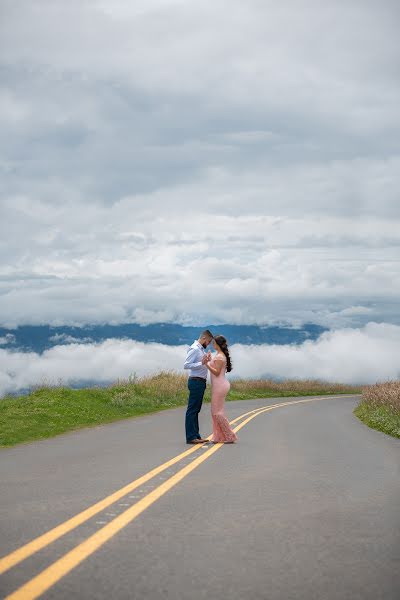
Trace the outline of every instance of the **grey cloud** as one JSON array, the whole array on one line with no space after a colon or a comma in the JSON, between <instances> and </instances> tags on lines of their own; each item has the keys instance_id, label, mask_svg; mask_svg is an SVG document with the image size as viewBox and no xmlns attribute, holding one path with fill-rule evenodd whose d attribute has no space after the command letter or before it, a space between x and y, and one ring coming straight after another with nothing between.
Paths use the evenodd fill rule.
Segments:
<instances>
[{"instance_id":1,"label":"grey cloud","mask_svg":"<svg viewBox=\"0 0 400 600\"><path fill-rule=\"evenodd\" d=\"M252 3L248 5L219 2L208 5L161 3L153 5L151 10L133 14L127 9L125 19L111 19L92 5L53 3L51 11L45 2L40 11L24 3L26 24L14 7L8 4L8 26L4 32L3 64L13 73L10 84L22 104L30 115L32 143L39 158L32 167L32 175L40 176L49 171L68 177L80 175L79 185L92 195L114 200L121 194L153 190L201 175L203 170L215 165L224 166L228 175L256 164L261 171L270 165L292 165L300 161L313 164L362 156L371 158L398 152L399 116L395 101L400 95L396 76L381 82L384 64L393 62L391 53L398 51L396 36L388 37L392 26L389 9L375 11L373 4L328 9L331 35L325 33L326 18L314 2L291 4ZM373 27L374 37L355 35L362 23ZM255 148L247 140L260 139L260 131L271 133ZM25 149L27 122L19 133L24 136L17 148ZM27 65L16 83L15 65ZM219 28L229 14L230 27ZM40 165L40 155L50 156L50 160ZM86 42L90 22L92 46ZM107 170L111 154L114 168ZM377 81L371 84L371 68ZM170 27L164 27L167 14Z\"/></svg>"},{"instance_id":2,"label":"grey cloud","mask_svg":"<svg viewBox=\"0 0 400 600\"><path fill-rule=\"evenodd\" d=\"M319 247L323 248L336 247L364 247L377 248L396 247L400 246L400 236L396 237L387 237L380 235L380 231L377 231L375 237L371 238L361 236L357 234L344 236L345 235L325 235L327 236L317 235L305 236L303 237L293 245L294 247L305 248Z\"/></svg>"},{"instance_id":3,"label":"grey cloud","mask_svg":"<svg viewBox=\"0 0 400 600\"><path fill-rule=\"evenodd\" d=\"M396 72L400 46L395 23L399 8L392 2L332 3L323 7L317 1L185 2L160 1L136 2L28 2L16 0L2 3L0 120L5 142L0 142L2 185L0 196L0 315L3 323L41 322L64 323L176 320L183 323L204 321L263 322L312 320L335 326L364 323L366 318L399 321L392 299L400 294L398 255L400 160L400 86ZM211 300L196 299L194 282ZM353 311L352 307L371 306L372 314Z\"/></svg>"},{"instance_id":4,"label":"grey cloud","mask_svg":"<svg viewBox=\"0 0 400 600\"><path fill-rule=\"evenodd\" d=\"M138 221L136 212L128 209L129 203L119 204L110 209L81 205L70 207L36 206L39 216L37 220L34 203L24 203L23 221L18 220L21 210L13 213L16 224L12 238L2 246L10 258L0 270L0 312L4 325L33 322L58 324L138 320L151 323L159 319L184 323L208 321L262 323L284 319L295 322L302 319L333 325L360 321L353 316L338 313L347 307L377 301L372 317L378 320L389 318L397 323L398 315L391 307L392 299L400 292L400 277L396 252L384 247L370 247L369 240L379 226L382 238L394 236L398 223L388 220L360 219L358 225L360 244L355 255L346 247L333 244L338 228L349 240L355 224L352 219L276 219L272 217L234 217L199 214L194 220L190 213L175 219L158 213ZM45 235L47 229L61 228L66 243L61 243L58 236ZM316 247L312 232L317 230L327 242ZM20 236L31 236L30 251L19 242ZM193 295L193 281L202 292L201 296ZM47 222L44 229L40 221L40 215L46 215ZM4 241L10 238L4 225ZM304 233L309 235L309 243L304 243ZM13 214L9 205L6 212Z\"/></svg>"}]
</instances>

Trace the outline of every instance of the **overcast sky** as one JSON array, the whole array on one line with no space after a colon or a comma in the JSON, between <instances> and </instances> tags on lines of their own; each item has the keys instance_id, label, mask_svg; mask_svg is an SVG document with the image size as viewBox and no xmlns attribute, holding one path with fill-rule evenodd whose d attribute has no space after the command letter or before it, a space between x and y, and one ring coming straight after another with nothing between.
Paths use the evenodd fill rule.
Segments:
<instances>
[{"instance_id":1,"label":"overcast sky","mask_svg":"<svg viewBox=\"0 0 400 600\"><path fill-rule=\"evenodd\" d=\"M362 326L369 322L400 323L398 300L400 293L400 77L399 3L395 0L279 0L230 0L40 1L2 0L0 6L0 177L0 325L12 327L21 324L77 324L103 322L256 323L293 323L311 321L335 328Z\"/></svg>"}]
</instances>

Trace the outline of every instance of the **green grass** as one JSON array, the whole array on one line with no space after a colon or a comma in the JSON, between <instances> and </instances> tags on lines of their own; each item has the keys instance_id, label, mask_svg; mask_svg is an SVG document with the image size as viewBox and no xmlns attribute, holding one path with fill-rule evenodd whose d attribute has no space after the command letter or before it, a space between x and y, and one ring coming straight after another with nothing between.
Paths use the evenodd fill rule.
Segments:
<instances>
[{"instance_id":1,"label":"green grass","mask_svg":"<svg viewBox=\"0 0 400 600\"><path fill-rule=\"evenodd\" d=\"M72 430L111 422L184 405L187 401L187 384L185 375L168 372L163 372L156 375L139 379L135 378L117 382L107 387L96 387L76 390L67 387L46 385L38 387L26 396L0 398L0 447L9 447L20 443L47 438ZM317 381L297 381L278 383L265 380L233 381L228 400L242 400L256 398L301 396L346 393L359 393L359 388L337 384L328 384ZM210 401L210 388L208 387L205 396L205 402Z\"/></svg>"},{"instance_id":2,"label":"green grass","mask_svg":"<svg viewBox=\"0 0 400 600\"><path fill-rule=\"evenodd\" d=\"M377 383L369 386L365 386L362 390L362 397L360 403L354 410L354 414L364 423L370 427L376 429L394 437L400 438L400 381L388 381L383 383Z\"/></svg>"},{"instance_id":3,"label":"green grass","mask_svg":"<svg viewBox=\"0 0 400 600\"><path fill-rule=\"evenodd\" d=\"M354 414L363 422L370 427L378 430L395 437L400 438L400 413L396 411L396 412L385 406L372 406L365 402L361 402L354 411Z\"/></svg>"}]
</instances>

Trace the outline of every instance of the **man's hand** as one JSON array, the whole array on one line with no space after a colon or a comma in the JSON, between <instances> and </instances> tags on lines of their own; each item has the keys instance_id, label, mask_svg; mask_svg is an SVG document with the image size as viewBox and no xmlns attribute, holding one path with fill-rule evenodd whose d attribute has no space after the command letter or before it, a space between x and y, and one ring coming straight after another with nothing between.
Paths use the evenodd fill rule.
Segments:
<instances>
[{"instance_id":1,"label":"man's hand","mask_svg":"<svg viewBox=\"0 0 400 600\"><path fill-rule=\"evenodd\" d=\"M203 358L202 359L202 364L205 365L208 361L209 363L210 358L210 355L208 354L204 354Z\"/></svg>"}]
</instances>

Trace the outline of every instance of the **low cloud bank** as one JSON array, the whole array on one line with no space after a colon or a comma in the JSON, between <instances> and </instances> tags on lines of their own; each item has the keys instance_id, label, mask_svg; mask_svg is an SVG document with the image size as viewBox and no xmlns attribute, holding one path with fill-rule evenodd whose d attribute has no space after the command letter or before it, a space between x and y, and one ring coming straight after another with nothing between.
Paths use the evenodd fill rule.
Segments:
<instances>
[{"instance_id":1,"label":"low cloud bank","mask_svg":"<svg viewBox=\"0 0 400 600\"><path fill-rule=\"evenodd\" d=\"M264 377L305 379L309 378L348 383L372 383L400 377L400 326L384 323L371 322L362 328L354 329L347 328L326 332L315 341L306 341L300 345L258 345L248 346L236 344L230 348L234 365L232 376L247 378ZM164 369L181 370L187 346L169 346L153 343L145 343L129 340L110 339L98 344L87 343L55 346L41 354L0 349L0 395L21 390L44 381L55 383L61 380L66 385L84 384L90 382L107 383L136 373L139 377Z\"/></svg>"}]
</instances>

